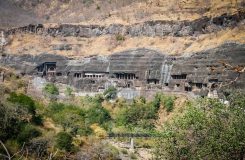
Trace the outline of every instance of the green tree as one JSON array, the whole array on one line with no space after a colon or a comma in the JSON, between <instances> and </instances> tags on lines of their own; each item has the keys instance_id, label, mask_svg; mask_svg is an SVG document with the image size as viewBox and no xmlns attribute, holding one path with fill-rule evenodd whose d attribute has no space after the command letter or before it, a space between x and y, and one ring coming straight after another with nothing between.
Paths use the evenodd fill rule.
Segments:
<instances>
[{"instance_id":1,"label":"green tree","mask_svg":"<svg viewBox=\"0 0 245 160\"><path fill-rule=\"evenodd\" d=\"M41 115L38 115L36 112L36 108L37 108L34 100L30 97L26 95L21 93L22 94L17 94L14 92L13 92L9 95L8 100L8 101L13 103L19 106L20 107L27 108L28 112L32 115L32 122L37 125L42 125L43 120Z\"/></svg>"},{"instance_id":2,"label":"green tree","mask_svg":"<svg viewBox=\"0 0 245 160\"><path fill-rule=\"evenodd\" d=\"M100 105L96 105L92 107L87 110L86 115L86 119L87 123L92 124L97 123L101 125L102 125L110 121L111 119L110 113L104 108Z\"/></svg>"},{"instance_id":3,"label":"green tree","mask_svg":"<svg viewBox=\"0 0 245 160\"><path fill-rule=\"evenodd\" d=\"M172 122L166 125L163 131L164 138L158 139L155 151L156 159L226 159L243 159L245 154L245 123L244 125L245 117L245 94L240 94L230 98L231 106L224 105L217 100L203 99L188 104L188 105L182 116L179 115L175 117Z\"/></svg>"},{"instance_id":4,"label":"green tree","mask_svg":"<svg viewBox=\"0 0 245 160\"><path fill-rule=\"evenodd\" d=\"M153 101L146 103L146 101L140 97L139 99L134 99L132 104L129 106L125 107L125 108L120 110L116 117L117 121L117 125L122 126L124 126L133 129L137 127L145 129L150 130L154 129L154 121L157 117L157 115L160 105L161 100L156 96Z\"/></svg>"},{"instance_id":5,"label":"green tree","mask_svg":"<svg viewBox=\"0 0 245 160\"><path fill-rule=\"evenodd\" d=\"M3 140L7 140L12 138L15 139L19 133L21 129L22 126L27 123L30 116L26 108L18 107L20 106L12 104L6 103L7 104L0 102L0 139Z\"/></svg>"},{"instance_id":6,"label":"green tree","mask_svg":"<svg viewBox=\"0 0 245 160\"><path fill-rule=\"evenodd\" d=\"M21 106L26 107L31 114L34 115L36 114L36 108L34 100L30 97L21 93L22 94L17 94L14 92L12 92L9 96L8 101L12 102L13 103L21 105Z\"/></svg>"}]
</instances>

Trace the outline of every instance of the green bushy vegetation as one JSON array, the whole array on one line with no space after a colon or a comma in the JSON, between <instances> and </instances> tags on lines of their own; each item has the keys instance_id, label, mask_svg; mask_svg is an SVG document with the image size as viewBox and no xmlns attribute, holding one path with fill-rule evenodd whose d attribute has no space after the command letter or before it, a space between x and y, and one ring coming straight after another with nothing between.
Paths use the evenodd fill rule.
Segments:
<instances>
[{"instance_id":1,"label":"green bushy vegetation","mask_svg":"<svg viewBox=\"0 0 245 160\"><path fill-rule=\"evenodd\" d=\"M73 94L73 89L69 87L67 87L65 91L65 95L71 97Z\"/></svg>"},{"instance_id":2,"label":"green bushy vegetation","mask_svg":"<svg viewBox=\"0 0 245 160\"><path fill-rule=\"evenodd\" d=\"M245 155L245 122L244 124L245 118L244 108L245 106L245 97L244 93L236 94L233 93L233 96L229 97L231 105L229 106L223 104L217 100L203 99L189 103L184 112L182 116L176 116L172 122L165 126L163 132L165 136L158 140L155 154L157 159L243 159Z\"/></svg>"},{"instance_id":3,"label":"green bushy vegetation","mask_svg":"<svg viewBox=\"0 0 245 160\"><path fill-rule=\"evenodd\" d=\"M154 130L155 126L154 122L158 117L158 111L160 107L161 103L161 99L162 95L160 94L156 94L156 95L152 101L148 102L146 102L145 98L141 97L137 99L134 99L132 104L122 109L121 110L118 114L116 121L119 126L124 126L131 129L138 128L140 128L151 131Z\"/></svg>"},{"instance_id":4,"label":"green bushy vegetation","mask_svg":"<svg viewBox=\"0 0 245 160\"><path fill-rule=\"evenodd\" d=\"M19 106L20 107L26 108L31 115L32 116L31 120L34 124L38 125L42 125L43 120L41 116L41 115L36 114L36 110L37 108L34 100L30 97L22 93L18 94L15 93L15 92L11 92L7 100L10 102L14 103L14 104Z\"/></svg>"},{"instance_id":5,"label":"green bushy vegetation","mask_svg":"<svg viewBox=\"0 0 245 160\"><path fill-rule=\"evenodd\" d=\"M48 112L48 116L52 118L56 124L60 125L63 129L64 131L71 132L75 135L78 133L76 132L80 129L79 128L83 129L88 127L86 126L85 125L84 119L85 114L85 110L82 109L76 106L70 105L66 105L62 103L58 103L54 102L56 103L51 103L48 107L47 114Z\"/></svg>"},{"instance_id":6,"label":"green bushy vegetation","mask_svg":"<svg viewBox=\"0 0 245 160\"><path fill-rule=\"evenodd\" d=\"M171 112L174 108L174 97L165 97L164 100L163 104L164 102L164 107L165 107L167 112Z\"/></svg>"},{"instance_id":7,"label":"green bushy vegetation","mask_svg":"<svg viewBox=\"0 0 245 160\"><path fill-rule=\"evenodd\" d=\"M103 127L107 126L106 125L111 119L110 113L104 108L100 105L102 101L99 95L95 97L87 97L88 102L91 106L87 108L82 108L78 106L64 104L62 103L52 103L48 106L48 110L47 112L49 117L53 117L52 118L57 124L61 125L64 131L68 131L74 135L78 134L82 136L85 135L91 134L91 129L89 126L93 124L97 123Z\"/></svg>"},{"instance_id":8,"label":"green bushy vegetation","mask_svg":"<svg viewBox=\"0 0 245 160\"><path fill-rule=\"evenodd\" d=\"M7 93L8 97L4 103L0 105L0 113L3 117L0 118L4 125L0 127L1 130L0 137L7 145L12 144L17 144L16 152L20 148L22 144L31 145L35 145L37 143L45 143L42 147L43 153L47 154L51 148L55 151L55 148L62 150L62 154L69 153L76 153L78 148L76 147L82 147L85 140L77 137L88 137L98 135L101 137L99 132L103 132L103 129L109 133L115 127L121 127L128 128L131 132L134 128L138 129L153 132L155 131L154 121L158 117L157 113L162 102L162 94L156 95L152 101L148 101L143 97L136 98L132 103L124 100L117 99L117 91L115 87L110 87L102 94L100 94L93 97L87 96L81 98L81 103L76 104L62 103L50 100L48 103L44 104L38 102L32 98L24 94L11 93ZM57 133L52 132L43 128L43 122L48 118L50 118L56 127L61 128ZM44 92L48 94L58 95L58 88L52 84L45 85ZM102 105L106 101L113 104L112 110L107 109ZM117 157L118 153L119 152L114 149L113 153L108 154L109 157ZM37 153L30 153L32 156L37 158ZM75 138L78 145L73 145ZM72 91L69 89L69 96ZM17 114L11 114L13 113L19 113ZM102 149L101 152L105 152ZM57 155L58 158L61 155Z\"/></svg>"},{"instance_id":9,"label":"green bushy vegetation","mask_svg":"<svg viewBox=\"0 0 245 160\"><path fill-rule=\"evenodd\" d=\"M20 144L27 143L33 138L35 138L41 136L41 131L38 130L35 126L28 124L26 125L24 125L21 129L17 137L17 142Z\"/></svg>"},{"instance_id":10,"label":"green bushy vegetation","mask_svg":"<svg viewBox=\"0 0 245 160\"><path fill-rule=\"evenodd\" d=\"M111 86L104 94L100 94L92 97L88 96L82 97L80 101L76 103L70 102L65 103L50 100L44 104L23 93L16 92L10 89L6 92L0 92L0 140L6 145L12 155L19 152L24 144L29 153L23 153L30 159L47 159L57 151L56 159L61 159L66 156L72 159L78 155L82 158L90 157L97 159L102 156L106 159L117 159L119 154L117 149L107 144L100 143L101 138L105 138L107 133L119 131L137 133L146 133L155 136L162 135L157 141L151 140L135 140L136 146L147 148L155 147L155 159L242 159L245 154L244 150L245 146L245 116L244 112L245 101L245 97L244 93L235 94L234 92L226 98L230 101L230 105L225 105L216 100L205 99L195 100L188 102L183 112L176 114L174 109L175 97L171 96L167 96L160 93L156 94L152 100L147 100L143 97L136 98L131 102L117 98L117 90ZM168 112L174 112L171 121L164 122L164 127L161 129L156 128L156 121L158 121L162 109ZM58 94L54 86L48 87L50 94ZM50 118L51 128L46 128L45 123ZM5 155L6 153L1 145L0 148L0 153ZM138 157L128 153L131 160ZM16 154L14 158L19 159L22 154ZM128 152L121 150L125 154ZM40 147L39 151L35 150Z\"/></svg>"},{"instance_id":11,"label":"green bushy vegetation","mask_svg":"<svg viewBox=\"0 0 245 160\"><path fill-rule=\"evenodd\" d=\"M44 93L50 95L59 95L59 90L56 85L52 83L48 83L48 85L47 83L43 89Z\"/></svg>"},{"instance_id":12,"label":"green bushy vegetation","mask_svg":"<svg viewBox=\"0 0 245 160\"><path fill-rule=\"evenodd\" d=\"M10 149L10 154L15 154L11 152L12 151L18 152L19 151L21 146L27 146L31 144L34 139L42 136L42 132L39 128L42 123L42 116L38 113L37 113L35 100L34 100L30 97L24 94L18 94L14 92L11 93L6 95L6 99L2 98L0 102L0 138L1 142L6 143L7 147ZM1 155L6 155L6 153L4 149L2 152L2 144L0 147L0 158L2 158ZM14 155L14 158L21 156L19 155Z\"/></svg>"},{"instance_id":13,"label":"green bushy vegetation","mask_svg":"<svg viewBox=\"0 0 245 160\"><path fill-rule=\"evenodd\" d=\"M41 135L39 131L33 125L38 125L42 125L42 116L36 113L36 105L34 100L30 97L26 95L22 94L17 94L14 92L12 92L7 99L7 101L3 101L3 102L0 106L3 115L1 121L1 125L2 123L3 127L1 127L1 135L6 135L2 137L0 136L1 139L9 139L18 137L17 138L18 142L21 143L25 142L28 139Z\"/></svg>"},{"instance_id":14,"label":"green bushy vegetation","mask_svg":"<svg viewBox=\"0 0 245 160\"><path fill-rule=\"evenodd\" d=\"M3 103L1 101L0 106L0 139L2 140L6 140L17 137L22 126L26 124L27 123L30 116L28 113L27 109L23 108L21 108L13 104Z\"/></svg>"},{"instance_id":15,"label":"green bushy vegetation","mask_svg":"<svg viewBox=\"0 0 245 160\"><path fill-rule=\"evenodd\" d=\"M117 96L117 89L114 87L112 86L110 87L106 90L105 90L103 94L104 94L104 96L107 100L111 100L116 98Z\"/></svg>"},{"instance_id":16,"label":"green bushy vegetation","mask_svg":"<svg viewBox=\"0 0 245 160\"><path fill-rule=\"evenodd\" d=\"M30 97L21 93L22 94L17 94L14 92L12 92L9 96L8 101L9 101L16 104L23 106L21 107L26 107L31 114L35 115L36 113L35 114L36 107L33 99Z\"/></svg>"},{"instance_id":17,"label":"green bushy vegetation","mask_svg":"<svg viewBox=\"0 0 245 160\"><path fill-rule=\"evenodd\" d=\"M62 156L62 154L71 153L75 154L79 150L78 147L83 147L84 141L83 137L97 136L100 138L105 136L104 131L108 133L111 132L114 127L122 127L129 131L138 130L155 133L155 126L154 122L158 117L157 113L163 101L162 95L160 94L156 95L152 101L148 101L143 97L139 97L132 102L128 102L124 100L117 99L117 90L113 87L109 87L104 93L92 97L86 96L81 98L81 103L75 104L63 103L50 100L48 103L44 104L33 99L33 98L22 93L8 92L6 98L0 105L0 122L4 125L0 127L0 138L7 145L13 144L16 151L20 150L23 144L32 146L33 148L38 143L42 144L42 151L44 158L50 150L55 150L55 148L62 150L57 157ZM43 123L47 118L51 118L53 125L61 129L56 133L43 128ZM43 91L47 94L57 95L59 93L57 87L53 84L47 84ZM105 102L114 104L112 110L108 110L102 105ZM114 149L113 153L108 154L109 157L117 157L119 152ZM37 158L38 154L34 151L33 153L29 153L31 157ZM69 96L72 91L69 89Z\"/></svg>"},{"instance_id":18,"label":"green bushy vegetation","mask_svg":"<svg viewBox=\"0 0 245 160\"><path fill-rule=\"evenodd\" d=\"M62 149L60 150L64 149L66 151L71 151L73 146L72 141L72 137L69 133L63 132L61 132L57 134L56 139L56 144L57 148Z\"/></svg>"},{"instance_id":19,"label":"green bushy vegetation","mask_svg":"<svg viewBox=\"0 0 245 160\"><path fill-rule=\"evenodd\" d=\"M106 109L101 106L93 106L93 107L88 110L87 109L86 118L87 122L90 124L98 123L98 124L102 125L111 120L111 118L110 114Z\"/></svg>"}]
</instances>

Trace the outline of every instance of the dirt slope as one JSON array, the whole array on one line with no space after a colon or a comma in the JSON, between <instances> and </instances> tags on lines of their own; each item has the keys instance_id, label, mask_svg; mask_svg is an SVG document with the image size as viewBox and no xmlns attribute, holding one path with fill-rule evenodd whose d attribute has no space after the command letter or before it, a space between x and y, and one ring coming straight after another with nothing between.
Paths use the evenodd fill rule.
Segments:
<instances>
[{"instance_id":1,"label":"dirt slope","mask_svg":"<svg viewBox=\"0 0 245 160\"><path fill-rule=\"evenodd\" d=\"M1 16L0 22L3 21L10 21L11 25L23 23L33 22L33 18L40 18L36 21L41 21L59 23L73 23L96 24L112 24L114 23L129 24L152 20L190 20L197 19L203 16L210 16L212 17L219 16L225 13L232 14L240 10L244 10L245 6L244 0L122 0L51 0L0 0L0 15L7 15L9 17Z\"/></svg>"}]
</instances>

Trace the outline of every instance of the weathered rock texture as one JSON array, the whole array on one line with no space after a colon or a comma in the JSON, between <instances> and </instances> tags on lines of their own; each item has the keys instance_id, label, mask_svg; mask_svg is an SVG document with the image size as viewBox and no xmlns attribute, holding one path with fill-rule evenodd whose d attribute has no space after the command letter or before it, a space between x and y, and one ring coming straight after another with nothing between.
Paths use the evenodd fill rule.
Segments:
<instances>
[{"instance_id":1,"label":"weathered rock texture","mask_svg":"<svg viewBox=\"0 0 245 160\"><path fill-rule=\"evenodd\" d=\"M48 23L48 22L55 23L75 23L98 24L111 24L115 23L126 24L130 24L147 21L156 20L192 20L197 19L203 16L213 17L221 15L225 13L232 14L240 10L243 11L245 5L244 0L170 0L117 0L43 0L0 0L0 27L17 26L23 26L23 24L29 24L33 22L37 22L41 23L40 21Z\"/></svg>"},{"instance_id":2,"label":"weathered rock texture","mask_svg":"<svg viewBox=\"0 0 245 160\"><path fill-rule=\"evenodd\" d=\"M201 52L188 57L171 57L153 50L143 48L139 49L116 53L108 57L100 56L94 56L78 60L70 59L66 57L56 55L44 54L35 56L29 55L16 56L8 55L1 57L0 64L12 67L19 71L22 75L26 74L34 76L40 76L45 78L49 81L72 85L80 91L89 92L97 92L102 91L109 86L113 85L122 90L131 90L133 95L144 95L148 91L166 91L189 92L204 96L211 90L219 90L220 86L228 84L238 76L239 76L238 81L228 86L237 89L245 89L245 75L243 74L239 75L230 68L224 67L221 62L224 62L234 66L245 67L245 45L243 44L228 43L217 48ZM126 97L134 97L130 95L126 95ZM133 91L139 91L136 93Z\"/></svg>"},{"instance_id":3,"label":"weathered rock texture","mask_svg":"<svg viewBox=\"0 0 245 160\"><path fill-rule=\"evenodd\" d=\"M245 12L238 12L237 14L231 15L224 14L224 15L210 19L211 18L205 17L192 21L150 21L142 23L129 25L113 24L108 26L90 25L78 25L64 24L53 26L39 24L37 25L30 25L18 28L10 29L6 31L6 35L10 35L21 32L22 33L32 33L45 35L56 36L66 36L85 37L89 38L104 35L119 35L140 36L147 36L151 37L158 36L165 36L169 35L174 36L190 36L200 34L205 34L209 33L216 32L227 27L234 27L240 22L244 20L245 16Z\"/></svg>"}]
</instances>

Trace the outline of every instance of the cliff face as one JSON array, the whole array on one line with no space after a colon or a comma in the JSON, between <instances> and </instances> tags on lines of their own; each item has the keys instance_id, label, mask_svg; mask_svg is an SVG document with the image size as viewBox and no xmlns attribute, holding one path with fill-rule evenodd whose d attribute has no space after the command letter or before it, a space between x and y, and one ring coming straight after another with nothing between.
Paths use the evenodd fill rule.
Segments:
<instances>
[{"instance_id":1,"label":"cliff face","mask_svg":"<svg viewBox=\"0 0 245 160\"><path fill-rule=\"evenodd\" d=\"M187 93L189 92L205 96L209 92L215 90L221 90L223 85L228 85L236 79L232 88L244 89L244 74L239 71L244 69L245 37L245 9L243 0L178 0L156 0L152 1L134 0L119 1L115 0L106 1L96 0L56 0L52 1L46 0L8 0L0 2L0 13L5 16L0 17L1 30L3 34L2 41L7 42L2 45L0 64L15 68L22 75L28 75L41 76L49 81L72 85L80 91L89 92L98 92L105 89L111 84L122 90L122 94L131 98L138 95L143 95L151 91L174 91ZM126 94L129 91L132 95Z\"/></svg>"},{"instance_id":2,"label":"cliff face","mask_svg":"<svg viewBox=\"0 0 245 160\"><path fill-rule=\"evenodd\" d=\"M177 36L177 37L198 35L202 34L206 34L220 31L230 27L234 28L245 19L245 12L238 12L237 14L231 15L227 15L227 14L217 17L210 18L206 17L199 19L191 21L156 21L149 21L147 22L128 25L112 24L108 26L94 25L80 25L64 24L53 26L46 26L41 24L35 25L31 25L7 30L6 34L11 35L17 33L32 33L42 35L47 35L55 37L58 36L69 37L67 36L80 37L84 37L88 38L101 36L104 35L116 35L136 37L137 36L144 36L153 37L157 36L161 37L166 36Z\"/></svg>"},{"instance_id":3,"label":"cliff face","mask_svg":"<svg viewBox=\"0 0 245 160\"><path fill-rule=\"evenodd\" d=\"M111 85L116 86L125 98L131 99L135 96L148 96L148 92L154 91L154 93L158 91L169 92L192 93L203 96L207 96L211 92L215 90L220 91L229 88L244 90L245 86L244 81L245 75L235 69L244 70L245 54L245 45L231 43L225 44L217 48L195 54L191 56L168 56L156 51L142 48L140 49L126 51L106 56L96 56L80 59L71 59L67 57L49 54L43 54L35 56L27 55L17 56L7 55L0 59L0 65L9 66L14 68L22 75L26 75L40 76L50 81L70 85L76 88L77 91L86 93L95 92L101 92Z\"/></svg>"},{"instance_id":4,"label":"cliff face","mask_svg":"<svg viewBox=\"0 0 245 160\"><path fill-rule=\"evenodd\" d=\"M77 57L93 55L109 55L116 52L144 47L160 51L167 54L176 55L190 54L217 47L227 42L245 43L244 39L245 35L244 19L245 15L244 4L243 0L174 0L170 1L164 0L145 1L141 0L126 0L122 1L114 0L103 1L99 0L55 0L51 1L47 0L8 0L4 1L0 1L0 23L0 28L3 28L9 43L4 47L7 54L39 54L44 52L72 57Z\"/></svg>"},{"instance_id":5,"label":"cliff face","mask_svg":"<svg viewBox=\"0 0 245 160\"><path fill-rule=\"evenodd\" d=\"M245 43L245 36L244 13L240 12L233 15L224 15L212 18L205 17L201 19L190 21L151 21L129 25L113 24L108 26L104 25L90 25L68 24L47 24L29 25L21 27L7 29L4 31L9 43L4 47L7 54L39 54L44 52L72 57L81 57L92 55L108 55L116 52L143 47L160 51L167 54L174 55L178 55L189 54L216 47L228 42Z\"/></svg>"}]
</instances>

